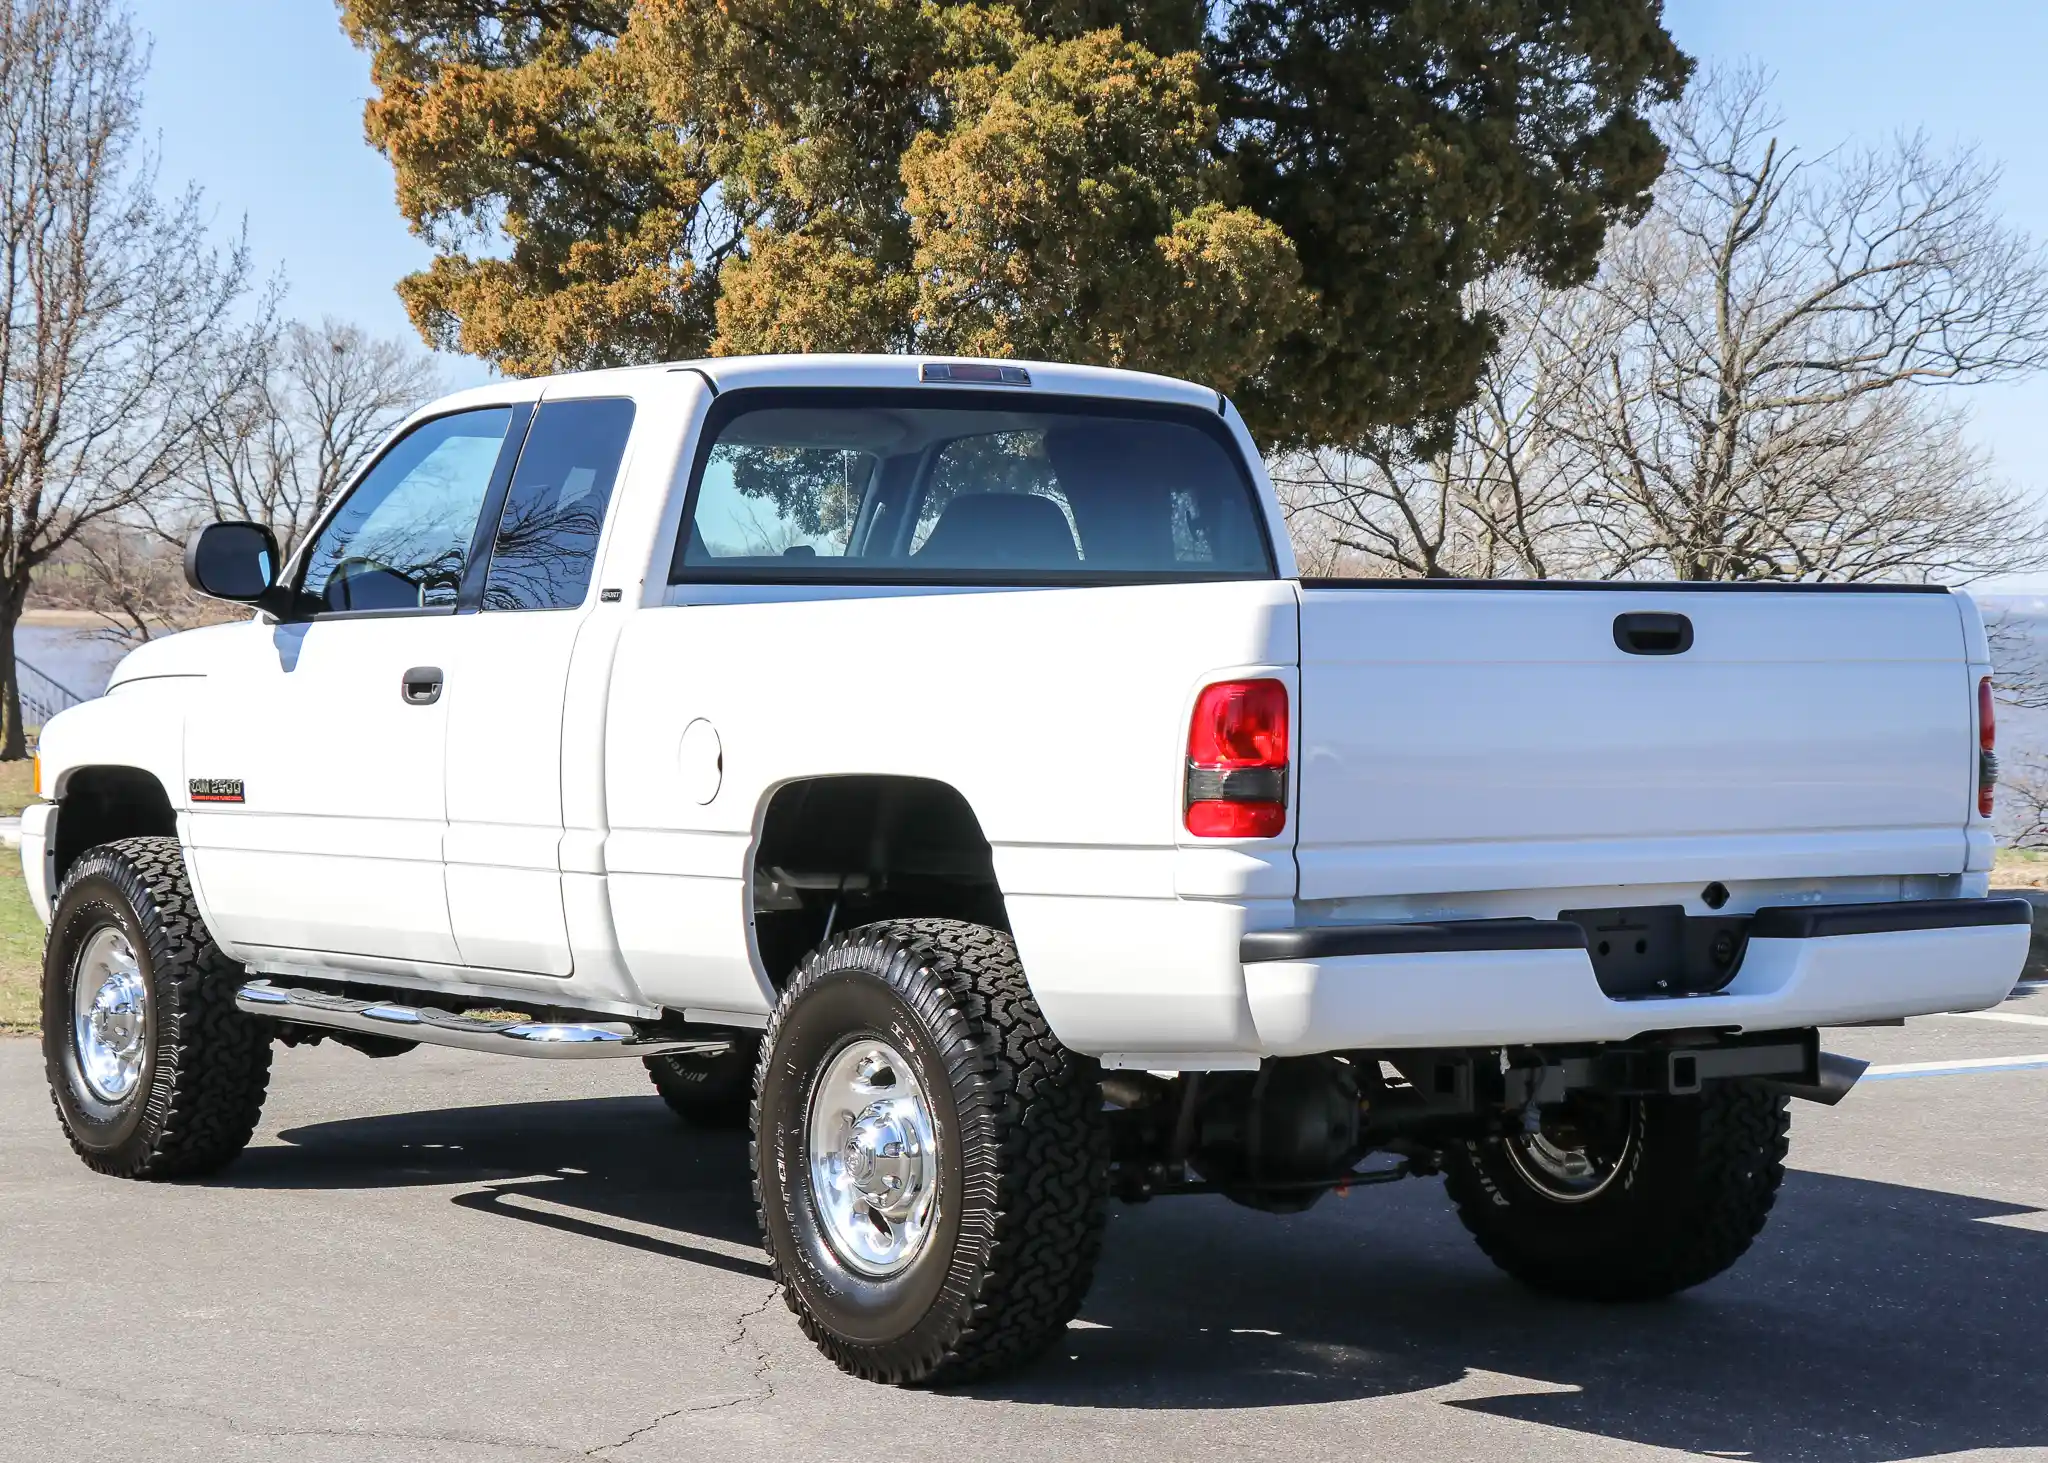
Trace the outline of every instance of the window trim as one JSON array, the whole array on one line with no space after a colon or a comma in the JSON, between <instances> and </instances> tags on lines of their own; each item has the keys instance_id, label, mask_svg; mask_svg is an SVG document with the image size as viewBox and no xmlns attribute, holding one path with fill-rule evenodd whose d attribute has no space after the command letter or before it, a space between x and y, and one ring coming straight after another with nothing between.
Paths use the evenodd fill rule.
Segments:
<instances>
[{"instance_id":1,"label":"window trim","mask_svg":"<svg viewBox=\"0 0 2048 1463\"><path fill-rule=\"evenodd\" d=\"M598 585L600 564L605 551L605 536L613 522L613 509L627 474L634 437L641 423L640 401L630 394L610 393L602 395L550 397L527 403L527 415L508 432L508 443L516 430L520 442L508 465L501 456L479 520L480 550L474 547L458 597L458 612L501 614L548 613L587 608ZM496 539L524 451L538 417L547 406L588 402L622 402L629 408L628 427L592 554L591 572L582 599L571 605L523 606L486 610L483 601L495 552ZM487 537L482 532L486 521L490 526Z\"/></svg>"},{"instance_id":2,"label":"window trim","mask_svg":"<svg viewBox=\"0 0 2048 1463\"><path fill-rule=\"evenodd\" d=\"M726 390L713 400L700 427L669 564L667 583L946 586L987 588L1117 587L1218 582L1263 582L1281 578L1264 504L1236 440L1220 417L1201 408L1177 403L1053 393L1039 395L1018 389L976 390L947 387L760 387ZM1086 416L1130 417L1179 423L1200 430L1223 449L1246 495L1246 505L1263 552L1264 568L1256 571L1040 571L1020 574L956 569L869 569L854 571L750 568L722 569L707 565L686 565L683 560L710 456L723 427L738 415L759 409L858 406L946 407L1010 412L1048 410Z\"/></svg>"},{"instance_id":3,"label":"window trim","mask_svg":"<svg viewBox=\"0 0 2048 1463\"><path fill-rule=\"evenodd\" d=\"M421 417L401 429L366 463L302 538L279 581L289 583L295 604L305 602L304 583L312 551L327 526L338 516L384 460L412 435L438 421L482 411L509 411L508 424L479 512L478 533L487 517L493 522L491 537L495 539L495 519L491 511L494 494L500 504L536 403L534 401L467 403ZM473 532L469 555L454 605L414 606L366 610L313 610L290 615L288 623L303 623L463 613L477 551L477 532Z\"/></svg>"},{"instance_id":4,"label":"window trim","mask_svg":"<svg viewBox=\"0 0 2048 1463\"><path fill-rule=\"evenodd\" d=\"M457 613L458 607L454 605L433 605L359 610L324 610L300 616L284 623L319 623L411 617L452 616Z\"/></svg>"}]
</instances>

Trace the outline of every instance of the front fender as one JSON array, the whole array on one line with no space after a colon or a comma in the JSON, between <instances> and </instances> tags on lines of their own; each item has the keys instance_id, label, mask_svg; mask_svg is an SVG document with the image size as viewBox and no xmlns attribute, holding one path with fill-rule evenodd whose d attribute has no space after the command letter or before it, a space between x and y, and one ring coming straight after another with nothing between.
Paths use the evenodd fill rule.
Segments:
<instances>
[{"instance_id":1,"label":"front fender","mask_svg":"<svg viewBox=\"0 0 2048 1463\"><path fill-rule=\"evenodd\" d=\"M163 787L174 809L182 810L188 805L184 772L183 742L186 705L205 679L197 676L171 676L127 681L116 685L107 695L67 709L46 723L37 742L41 794L61 803L70 778L81 768L100 766L132 767L152 775Z\"/></svg>"}]
</instances>

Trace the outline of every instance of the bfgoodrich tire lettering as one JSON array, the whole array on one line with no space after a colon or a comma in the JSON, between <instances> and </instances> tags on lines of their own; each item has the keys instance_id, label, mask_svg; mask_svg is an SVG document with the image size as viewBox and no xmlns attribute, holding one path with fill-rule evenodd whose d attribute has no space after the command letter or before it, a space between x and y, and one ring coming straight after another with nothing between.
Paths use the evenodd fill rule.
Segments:
<instances>
[{"instance_id":1,"label":"bfgoodrich tire lettering","mask_svg":"<svg viewBox=\"0 0 2048 1463\"><path fill-rule=\"evenodd\" d=\"M197 912L177 839L144 836L89 849L70 869L53 913L43 980L43 1045L52 1100L71 1145L87 1165L102 1173L137 1179L175 1178L213 1172L238 1154L249 1140L262 1110L271 1058L269 1025L236 1010L232 997L242 969L219 953ZM100 932L117 929L134 958L146 996L140 1074L129 1093L108 1102L82 1072L73 1013L79 956Z\"/></svg>"},{"instance_id":2,"label":"bfgoodrich tire lettering","mask_svg":"<svg viewBox=\"0 0 2048 1463\"><path fill-rule=\"evenodd\" d=\"M643 1059L659 1095L678 1118L694 1127L741 1130L748 1123L760 1042L758 1036L737 1036L731 1048L721 1055L706 1057L689 1054L668 1054Z\"/></svg>"},{"instance_id":3,"label":"bfgoodrich tire lettering","mask_svg":"<svg viewBox=\"0 0 2048 1463\"><path fill-rule=\"evenodd\" d=\"M1102 1238L1109 1158L1096 1065L1059 1045L1032 999L1010 937L994 929L949 920L917 919L875 923L843 934L807 957L785 991L763 1041L756 1083L754 1186L765 1242L786 1301L805 1331L838 1366L863 1378L892 1383L954 1383L1020 1364L1061 1333L1085 1296ZM879 1280L864 1276L838 1258L812 1195L807 1128L817 1076L849 1040L872 1036L904 1056L926 1098L938 1145L937 1214L932 1231L907 1268Z\"/></svg>"},{"instance_id":4,"label":"bfgoodrich tire lettering","mask_svg":"<svg viewBox=\"0 0 2048 1463\"><path fill-rule=\"evenodd\" d=\"M1641 1099L1635 1137L1613 1178L1584 1200L1564 1202L1539 1190L1507 1151L1509 1139L1468 1141L1448 1154L1447 1185L1462 1221L1497 1266L1535 1289L1558 1295L1610 1301L1651 1299L1671 1294L1718 1276L1745 1253L1763 1227L1782 1182L1789 1129L1788 1100L1753 1082L1727 1080L1695 1096Z\"/></svg>"}]
</instances>

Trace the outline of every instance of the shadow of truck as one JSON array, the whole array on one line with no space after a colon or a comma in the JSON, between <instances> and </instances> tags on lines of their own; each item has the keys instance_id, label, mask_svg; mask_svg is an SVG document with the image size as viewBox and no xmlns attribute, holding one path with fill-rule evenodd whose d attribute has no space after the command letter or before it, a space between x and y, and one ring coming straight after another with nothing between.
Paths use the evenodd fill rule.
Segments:
<instances>
[{"instance_id":1,"label":"shadow of truck","mask_svg":"<svg viewBox=\"0 0 2048 1463\"><path fill-rule=\"evenodd\" d=\"M1284 1408L1446 1389L1446 1404L1607 1438L1757 1459L1863 1463L1969 1450L2048 1448L2048 1375L2032 1362L2048 1329L2048 1233L1986 1221L2035 1212L2020 1206L1844 1177L1793 1173L1757 1249L1730 1274L1671 1302L1612 1308L1538 1298L1495 1273L1466 1238L1433 1181L1356 1193L1287 1219L1252 1213L1210 1198L1114 1208L1104 1260L1082 1317L1057 1353L1025 1373L971 1390L1018 1404L1111 1409ZM307 1189L467 1185L453 1203L559 1233L649 1251L686 1263L766 1276L755 1245L744 1137L682 1130L655 1099L631 1097L464 1108L315 1124L283 1133L284 1145L251 1149L221 1183Z\"/></svg>"}]
</instances>

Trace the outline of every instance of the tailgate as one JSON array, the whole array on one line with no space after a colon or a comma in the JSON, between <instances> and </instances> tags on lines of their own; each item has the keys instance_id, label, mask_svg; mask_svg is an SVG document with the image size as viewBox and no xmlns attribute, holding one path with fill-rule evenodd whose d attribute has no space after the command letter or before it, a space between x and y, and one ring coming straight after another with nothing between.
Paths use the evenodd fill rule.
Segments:
<instances>
[{"instance_id":1,"label":"tailgate","mask_svg":"<svg viewBox=\"0 0 2048 1463\"><path fill-rule=\"evenodd\" d=\"M1304 587L1298 832L1301 899L1704 881L1961 872L1974 793L1973 686L1962 613L1946 592L1730 588L1698 593L1634 586L1502 589ZM1630 654L1617 644L1618 615L1683 614L1692 626L1692 647L1679 654Z\"/></svg>"}]
</instances>

